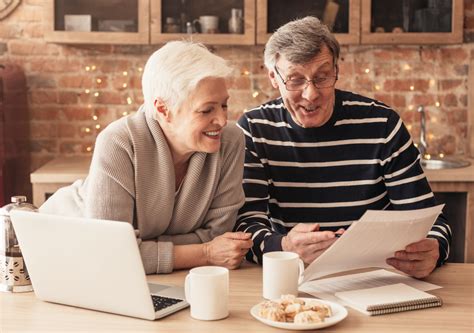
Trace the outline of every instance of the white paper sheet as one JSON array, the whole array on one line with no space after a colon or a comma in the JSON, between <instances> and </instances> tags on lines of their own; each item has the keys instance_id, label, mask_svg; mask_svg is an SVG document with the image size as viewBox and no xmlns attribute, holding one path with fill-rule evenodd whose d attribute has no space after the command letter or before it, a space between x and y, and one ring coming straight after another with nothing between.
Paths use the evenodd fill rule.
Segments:
<instances>
[{"instance_id":1,"label":"white paper sheet","mask_svg":"<svg viewBox=\"0 0 474 333\"><path fill-rule=\"evenodd\" d=\"M302 283L327 275L343 271L361 268L374 267L388 268L392 267L386 264L386 259L392 257L396 251L403 250L407 245L424 239L438 216L441 212L444 205L437 206L423 209L402 211L380 211L368 210L358 221L354 222L346 232L328 249L308 266L304 271Z\"/></svg>"},{"instance_id":2,"label":"white paper sheet","mask_svg":"<svg viewBox=\"0 0 474 333\"><path fill-rule=\"evenodd\" d=\"M351 274L330 278L320 279L306 282L299 287L299 291L310 294L321 299L338 302L344 304L341 300L334 295L337 292L347 291L361 289L376 287L400 283L402 283L423 291L427 291L441 288L440 286L412 278L408 276L388 271L383 269L379 269L368 272Z\"/></svg>"}]
</instances>

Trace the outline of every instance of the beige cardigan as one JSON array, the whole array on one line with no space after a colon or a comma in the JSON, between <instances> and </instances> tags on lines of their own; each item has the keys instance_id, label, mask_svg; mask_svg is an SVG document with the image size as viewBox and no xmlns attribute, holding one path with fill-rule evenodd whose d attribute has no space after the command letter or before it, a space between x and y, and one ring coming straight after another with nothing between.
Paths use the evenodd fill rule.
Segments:
<instances>
[{"instance_id":1,"label":"beige cardigan","mask_svg":"<svg viewBox=\"0 0 474 333\"><path fill-rule=\"evenodd\" d=\"M158 122L146 115L143 106L136 114L113 122L101 132L97 139L89 174L84 182L78 182L57 192L41 207L39 211L64 215L75 215L128 222L132 223L139 234L139 246L145 270L147 274L172 272L173 268L173 245L206 242L227 231L231 231L235 223L238 209L243 205L245 199L241 184L243 171L244 139L240 130L233 124L227 125L223 132L220 152L210 154L198 152L192 155L186 175L179 191L175 194L175 181L174 170L170 152L165 138Z\"/></svg>"}]
</instances>

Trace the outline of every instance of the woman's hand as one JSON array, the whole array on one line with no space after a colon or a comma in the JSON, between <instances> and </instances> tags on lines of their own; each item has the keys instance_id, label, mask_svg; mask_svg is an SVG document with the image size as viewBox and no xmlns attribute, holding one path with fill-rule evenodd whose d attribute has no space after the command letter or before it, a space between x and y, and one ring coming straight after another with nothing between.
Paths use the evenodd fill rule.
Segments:
<instances>
[{"instance_id":1,"label":"woman's hand","mask_svg":"<svg viewBox=\"0 0 474 333\"><path fill-rule=\"evenodd\" d=\"M207 262L211 265L222 266L231 269L235 269L239 267L249 249L253 246L253 242L251 239L251 233L237 232L227 232L222 235L218 236L211 241L204 244L204 251Z\"/></svg>"}]
</instances>

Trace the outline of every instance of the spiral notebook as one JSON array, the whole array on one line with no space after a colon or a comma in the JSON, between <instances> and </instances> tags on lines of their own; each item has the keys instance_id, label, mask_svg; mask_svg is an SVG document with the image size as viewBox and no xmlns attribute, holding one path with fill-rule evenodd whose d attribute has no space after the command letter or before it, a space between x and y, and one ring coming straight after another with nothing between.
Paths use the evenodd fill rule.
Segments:
<instances>
[{"instance_id":1,"label":"spiral notebook","mask_svg":"<svg viewBox=\"0 0 474 333\"><path fill-rule=\"evenodd\" d=\"M438 297L412 287L402 283L378 287L341 292L336 292L335 295L353 308L361 312L372 316L398 312L422 309L433 307L438 307L442 305L442 300Z\"/></svg>"}]
</instances>

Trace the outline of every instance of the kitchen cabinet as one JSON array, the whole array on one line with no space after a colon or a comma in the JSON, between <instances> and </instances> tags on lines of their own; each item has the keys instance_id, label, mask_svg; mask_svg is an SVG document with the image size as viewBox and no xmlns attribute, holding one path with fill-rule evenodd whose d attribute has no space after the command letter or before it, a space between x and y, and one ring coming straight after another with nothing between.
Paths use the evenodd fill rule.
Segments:
<instances>
[{"instance_id":1,"label":"kitchen cabinet","mask_svg":"<svg viewBox=\"0 0 474 333\"><path fill-rule=\"evenodd\" d=\"M201 0L197 1L185 0L150 0L151 12L151 28L150 40L152 44L162 43L172 40L179 40L186 39L207 44L217 45L220 44L243 45L250 45L255 44L255 0ZM204 31L203 15L209 20L215 19L218 23L216 28L212 28L211 33ZM236 18L236 25L234 30L230 29L229 22L232 12L237 12L241 13L241 20Z\"/></svg>"},{"instance_id":2,"label":"kitchen cabinet","mask_svg":"<svg viewBox=\"0 0 474 333\"><path fill-rule=\"evenodd\" d=\"M208 44L246 45L265 44L272 32L285 23L295 18L313 15L318 17L329 26L341 44L440 44L461 43L463 38L463 0L404 0L396 1L374 0L301 0L297 1L277 0L87 0L78 1L54 0L47 3L46 16L48 24L45 35L46 41L62 43L111 44L158 44L173 40L187 39ZM199 23L202 16L214 17L218 22L217 28L205 33L198 33L204 23ZM229 30L229 20L232 13L239 13L242 19L234 21L239 23Z\"/></svg>"},{"instance_id":3,"label":"kitchen cabinet","mask_svg":"<svg viewBox=\"0 0 474 333\"><path fill-rule=\"evenodd\" d=\"M54 0L48 2L48 6L46 12L46 20L48 23L45 34L45 40L50 42L63 43L111 44L147 44L149 41L149 0L103 0L99 1L93 0L69 1L71 0Z\"/></svg>"},{"instance_id":4,"label":"kitchen cabinet","mask_svg":"<svg viewBox=\"0 0 474 333\"><path fill-rule=\"evenodd\" d=\"M438 201L446 204L445 211L451 228L453 232L453 241L451 251L451 261L460 262L474 263L474 160L470 160L471 164L469 167L456 169L430 170L425 170L425 174Z\"/></svg>"},{"instance_id":5,"label":"kitchen cabinet","mask_svg":"<svg viewBox=\"0 0 474 333\"><path fill-rule=\"evenodd\" d=\"M441 44L462 43L463 39L463 0L402 0L396 1L374 0L362 0L361 23L361 44Z\"/></svg>"},{"instance_id":6,"label":"kitchen cabinet","mask_svg":"<svg viewBox=\"0 0 474 333\"><path fill-rule=\"evenodd\" d=\"M295 1L277 0L257 0L257 36L256 40L258 44L265 44L271 34L280 26L294 19L310 15L320 18L334 32L337 39L341 44L359 44L360 10L360 0L322 0L318 1L310 0Z\"/></svg>"},{"instance_id":7,"label":"kitchen cabinet","mask_svg":"<svg viewBox=\"0 0 474 333\"><path fill-rule=\"evenodd\" d=\"M88 175L91 158L90 156L72 156L68 157L59 157L50 161L30 174L30 180L32 184L33 192L33 204L38 207L42 205L46 199L60 188L71 184L78 179L85 179Z\"/></svg>"}]
</instances>

